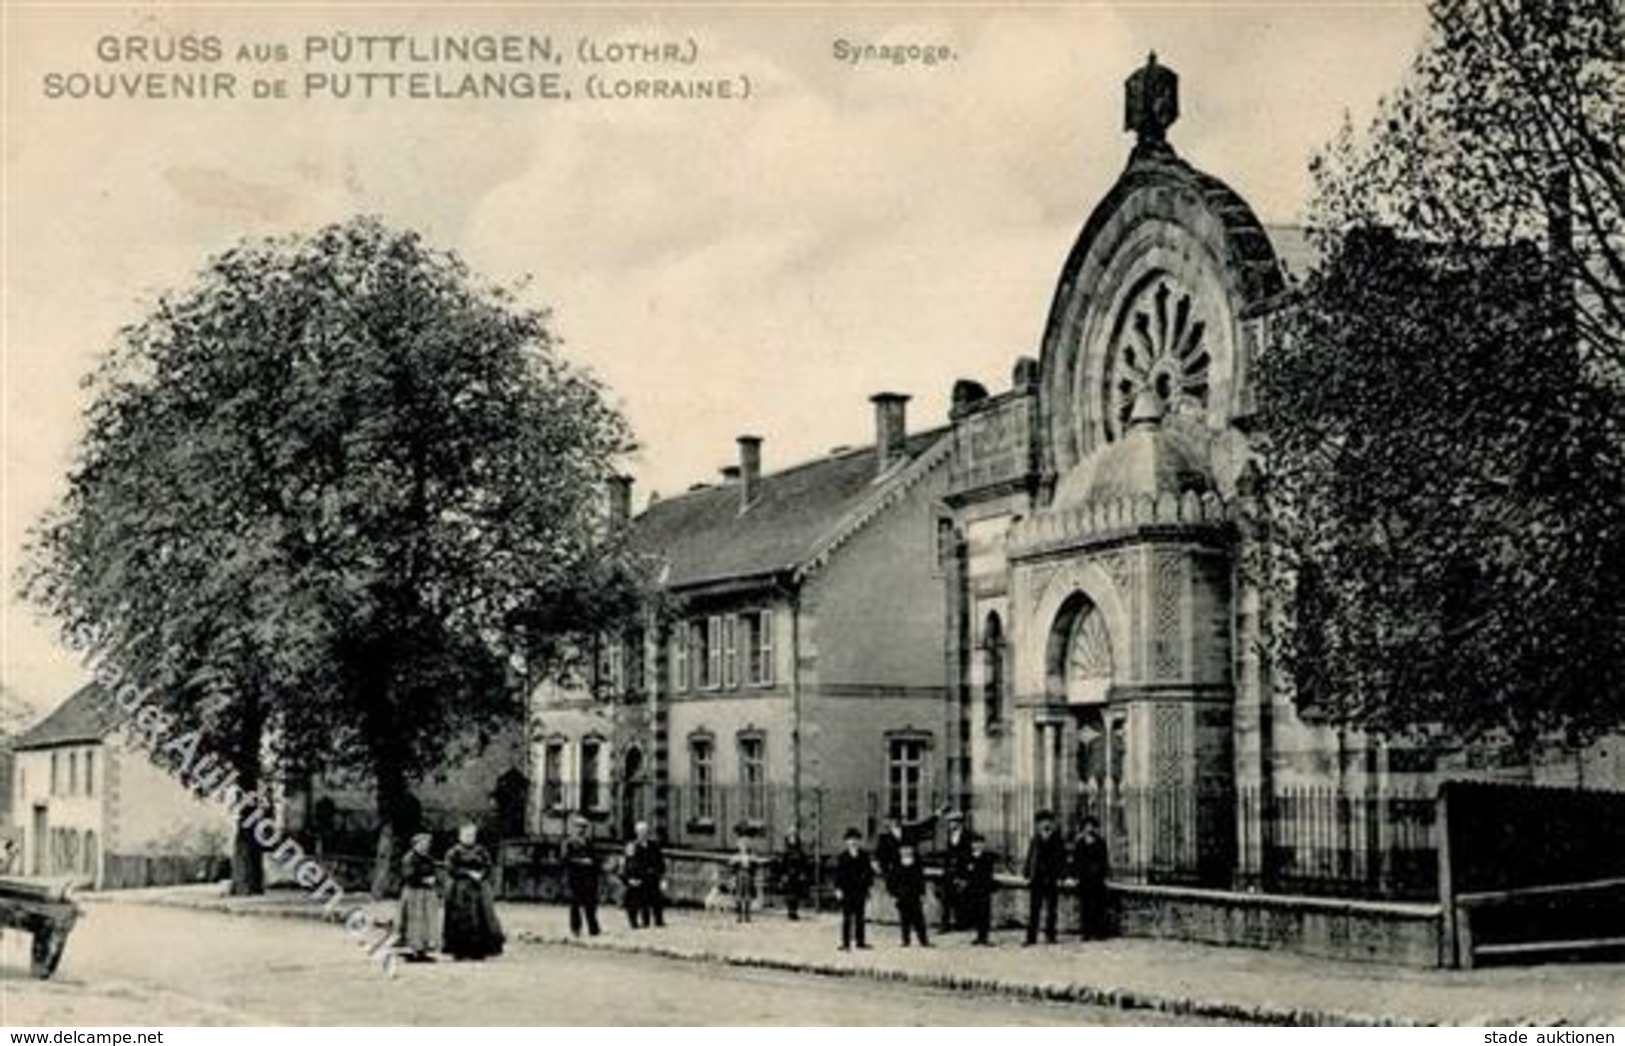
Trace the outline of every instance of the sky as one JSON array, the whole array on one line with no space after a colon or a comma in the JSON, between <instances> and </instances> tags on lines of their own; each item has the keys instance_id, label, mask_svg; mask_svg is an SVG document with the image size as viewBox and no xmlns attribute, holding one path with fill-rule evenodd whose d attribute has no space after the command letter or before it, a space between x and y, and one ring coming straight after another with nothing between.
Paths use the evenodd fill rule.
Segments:
<instances>
[{"instance_id":1,"label":"sky","mask_svg":"<svg viewBox=\"0 0 1625 1046\"><path fill-rule=\"evenodd\" d=\"M41 710L55 704L87 675L14 590L28 530L61 494L87 401L81 383L122 326L239 239L307 230L363 212L418 230L498 284L524 283L523 300L551 307L565 356L601 377L643 447L626 465L636 481L635 505L715 478L744 432L764 436L764 468L774 470L872 437L872 393L907 392L910 428L943 424L952 382L964 376L1001 390L1017 357L1036 355L1058 271L1088 212L1120 173L1133 139L1122 131L1122 81L1152 50L1181 76L1181 116L1169 138L1181 155L1238 190L1267 224L1299 221L1309 192L1308 161L1350 112L1359 126L1402 77L1426 30L1421 3L1173 3L1017 5L735 4L586 7L533 4L267 3L259 6L5 4L0 365L0 581L0 682ZM300 98L305 74L374 69L321 57L346 37L551 37L572 100ZM287 80L291 98L48 98L53 77L230 72L241 96L254 78ZM728 78L745 100L596 100L584 97L588 78ZM580 62L583 40L604 52L617 43L674 43L697 54L693 65L599 65ZM949 47L954 58L934 65L841 62L835 42ZM183 61L177 39L218 39L220 63ZM241 46L290 49L287 63L237 61ZM461 73L459 67L398 63L385 71Z\"/></svg>"}]
</instances>

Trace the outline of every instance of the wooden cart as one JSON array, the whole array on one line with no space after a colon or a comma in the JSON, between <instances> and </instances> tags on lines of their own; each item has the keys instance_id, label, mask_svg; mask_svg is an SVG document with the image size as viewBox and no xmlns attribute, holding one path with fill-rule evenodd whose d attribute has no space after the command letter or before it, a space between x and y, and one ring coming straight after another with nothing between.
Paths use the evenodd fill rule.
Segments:
<instances>
[{"instance_id":1,"label":"wooden cart","mask_svg":"<svg viewBox=\"0 0 1625 1046\"><path fill-rule=\"evenodd\" d=\"M70 879L29 879L0 876L0 927L21 930L32 935L31 972L36 978L47 979L53 974L60 961L69 935L80 914L79 908L68 896L74 881Z\"/></svg>"}]
</instances>

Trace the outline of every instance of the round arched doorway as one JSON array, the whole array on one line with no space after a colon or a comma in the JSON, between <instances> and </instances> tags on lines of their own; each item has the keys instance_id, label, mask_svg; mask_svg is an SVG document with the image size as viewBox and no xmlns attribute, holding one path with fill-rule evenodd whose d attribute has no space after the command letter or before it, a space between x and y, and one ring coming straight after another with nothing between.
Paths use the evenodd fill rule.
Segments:
<instances>
[{"instance_id":1,"label":"round arched doorway","mask_svg":"<svg viewBox=\"0 0 1625 1046\"><path fill-rule=\"evenodd\" d=\"M1086 814L1110 824L1110 800L1120 787L1124 752L1124 720L1111 712L1109 701L1116 672L1106 616L1084 592L1074 592L1063 602L1052 621L1046 653L1046 685L1049 713L1038 722L1039 780L1047 801L1072 826Z\"/></svg>"}]
</instances>

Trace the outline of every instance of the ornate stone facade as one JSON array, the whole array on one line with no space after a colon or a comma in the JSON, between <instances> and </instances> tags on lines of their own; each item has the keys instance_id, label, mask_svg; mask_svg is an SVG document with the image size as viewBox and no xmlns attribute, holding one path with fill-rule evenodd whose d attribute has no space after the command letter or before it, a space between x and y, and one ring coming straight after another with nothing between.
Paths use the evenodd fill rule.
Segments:
<instances>
[{"instance_id":1,"label":"ornate stone facade","mask_svg":"<svg viewBox=\"0 0 1625 1046\"><path fill-rule=\"evenodd\" d=\"M1138 138L1124 173L1089 218L1060 275L1034 380L997 397L956 397L956 459L948 501L968 548L958 601L966 650L961 688L984 706L1007 705L1008 717L970 736L960 786L972 802L989 787L1015 789L1065 814L1102 813L1118 859L1171 880L1229 882L1236 863L1236 736L1239 706L1269 700L1236 670L1237 650L1258 638L1237 629L1235 582L1239 477L1249 458L1250 356L1286 285L1267 234L1239 196L1178 158L1165 136L1178 111L1177 76L1153 61L1130 80L1126 122ZM1009 700L987 691L995 679L1009 679Z\"/></svg>"}]
</instances>

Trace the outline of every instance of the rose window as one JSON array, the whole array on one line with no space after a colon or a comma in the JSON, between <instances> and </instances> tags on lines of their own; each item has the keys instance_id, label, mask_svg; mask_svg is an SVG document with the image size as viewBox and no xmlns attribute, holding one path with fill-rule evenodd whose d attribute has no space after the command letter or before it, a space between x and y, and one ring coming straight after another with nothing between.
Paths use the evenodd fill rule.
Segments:
<instances>
[{"instance_id":1,"label":"rose window","mask_svg":"<svg viewBox=\"0 0 1625 1046\"><path fill-rule=\"evenodd\" d=\"M1158 279L1132 302L1120 326L1106 365L1106 436L1114 441L1126 427L1137 395L1143 389L1152 389L1162 401L1164 416L1204 411L1207 406L1211 357L1207 344L1207 323L1198 317L1190 295L1177 291L1166 279Z\"/></svg>"}]
</instances>

